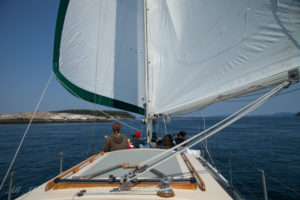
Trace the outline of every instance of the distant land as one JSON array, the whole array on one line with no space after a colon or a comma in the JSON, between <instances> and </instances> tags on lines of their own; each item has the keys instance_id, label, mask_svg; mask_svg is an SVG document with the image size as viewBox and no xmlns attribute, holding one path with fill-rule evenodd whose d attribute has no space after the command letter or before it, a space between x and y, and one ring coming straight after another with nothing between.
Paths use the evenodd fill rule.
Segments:
<instances>
[{"instance_id":1,"label":"distant land","mask_svg":"<svg viewBox=\"0 0 300 200\"><path fill-rule=\"evenodd\" d=\"M37 112L34 118L32 123L69 123L92 122L103 122L112 121L116 119L121 120L131 120L137 118L133 115L124 111L115 111L107 110L103 111L85 110L58 110L60 111L41 112ZM25 124L29 123L33 113L20 113L12 114L0 113L0 124ZM294 117L292 116L300 117L300 112L296 113L284 112L277 113L268 115L249 115L249 117L261 117L265 116L274 117ZM229 113L228 115L216 116L208 116L211 117L223 117L231 115ZM176 114L174 117L176 118Z\"/></svg>"},{"instance_id":2,"label":"distant land","mask_svg":"<svg viewBox=\"0 0 300 200\"><path fill-rule=\"evenodd\" d=\"M272 115L275 116L282 117L287 116L296 116L296 114L295 113L287 112L279 112L281 113L276 113Z\"/></svg>"},{"instance_id":3,"label":"distant land","mask_svg":"<svg viewBox=\"0 0 300 200\"><path fill-rule=\"evenodd\" d=\"M37 112L32 122L33 123L67 123L90 122L101 122L112 121L115 119L121 120L126 119L135 119L135 117L129 113L122 111L103 111L83 110L59 110L61 111L41 112ZM0 124L24 124L29 123L33 113L22 113L12 114L0 113Z\"/></svg>"}]
</instances>

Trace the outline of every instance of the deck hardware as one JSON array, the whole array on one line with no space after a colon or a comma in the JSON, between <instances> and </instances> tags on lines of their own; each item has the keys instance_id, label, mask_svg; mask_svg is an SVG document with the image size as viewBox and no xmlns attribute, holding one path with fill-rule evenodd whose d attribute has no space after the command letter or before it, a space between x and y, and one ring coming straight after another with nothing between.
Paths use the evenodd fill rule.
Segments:
<instances>
[{"instance_id":1,"label":"deck hardware","mask_svg":"<svg viewBox=\"0 0 300 200\"><path fill-rule=\"evenodd\" d=\"M108 181L109 183L113 183L116 182L116 177L114 175L110 174L109 177Z\"/></svg>"},{"instance_id":2,"label":"deck hardware","mask_svg":"<svg viewBox=\"0 0 300 200\"><path fill-rule=\"evenodd\" d=\"M167 176L165 174L153 168L153 169L150 170L150 172L151 172L160 178L164 178Z\"/></svg>"},{"instance_id":3,"label":"deck hardware","mask_svg":"<svg viewBox=\"0 0 300 200\"><path fill-rule=\"evenodd\" d=\"M191 178L190 176L190 183L196 183L196 178L192 176Z\"/></svg>"},{"instance_id":4,"label":"deck hardware","mask_svg":"<svg viewBox=\"0 0 300 200\"><path fill-rule=\"evenodd\" d=\"M300 77L299 74L299 70L298 69L294 69L289 71L288 72L288 76L290 80L296 80L296 82L298 82Z\"/></svg>"},{"instance_id":5,"label":"deck hardware","mask_svg":"<svg viewBox=\"0 0 300 200\"><path fill-rule=\"evenodd\" d=\"M104 152L101 152L97 154L84 161L72 168L66 171L58 176L58 180L60 178L62 178L72 173L73 173L77 172L80 168L81 167L87 163L89 162L93 162L95 159L96 158L104 154ZM49 181L45 187L45 191L48 191L54 187L56 183L55 180L56 178Z\"/></svg>"},{"instance_id":6,"label":"deck hardware","mask_svg":"<svg viewBox=\"0 0 300 200\"><path fill-rule=\"evenodd\" d=\"M163 184L159 185L159 189L160 188L157 193L158 196L163 197L174 197L175 195L173 190L171 186L170 185L170 184L161 183Z\"/></svg>"},{"instance_id":7,"label":"deck hardware","mask_svg":"<svg viewBox=\"0 0 300 200\"><path fill-rule=\"evenodd\" d=\"M130 172L129 173L130 176L133 177L137 174L135 173L140 173L144 172L147 168L149 166L146 165L144 165L140 167L138 166L133 170Z\"/></svg>"},{"instance_id":8,"label":"deck hardware","mask_svg":"<svg viewBox=\"0 0 300 200\"><path fill-rule=\"evenodd\" d=\"M15 171L11 171L10 176L9 189L8 196L8 200L11 200L12 198L12 193L14 181L14 177Z\"/></svg>"},{"instance_id":9,"label":"deck hardware","mask_svg":"<svg viewBox=\"0 0 300 200\"><path fill-rule=\"evenodd\" d=\"M264 172L264 170L260 170L262 177L262 183L264 196L264 200L268 200L268 198L266 184Z\"/></svg>"},{"instance_id":10,"label":"deck hardware","mask_svg":"<svg viewBox=\"0 0 300 200\"><path fill-rule=\"evenodd\" d=\"M120 187L119 190L122 191L129 191L133 185L131 181L125 181L127 182L123 182Z\"/></svg>"},{"instance_id":11,"label":"deck hardware","mask_svg":"<svg viewBox=\"0 0 300 200\"><path fill-rule=\"evenodd\" d=\"M171 176L166 176L160 181L164 184L168 184L172 183L173 179L173 177Z\"/></svg>"},{"instance_id":12,"label":"deck hardware","mask_svg":"<svg viewBox=\"0 0 300 200\"><path fill-rule=\"evenodd\" d=\"M76 193L78 194L75 194L79 197L83 196L84 193L86 193L86 190L82 190Z\"/></svg>"},{"instance_id":13,"label":"deck hardware","mask_svg":"<svg viewBox=\"0 0 300 200\"><path fill-rule=\"evenodd\" d=\"M59 177L57 178L55 178L54 181L55 184L59 183L60 179Z\"/></svg>"}]
</instances>

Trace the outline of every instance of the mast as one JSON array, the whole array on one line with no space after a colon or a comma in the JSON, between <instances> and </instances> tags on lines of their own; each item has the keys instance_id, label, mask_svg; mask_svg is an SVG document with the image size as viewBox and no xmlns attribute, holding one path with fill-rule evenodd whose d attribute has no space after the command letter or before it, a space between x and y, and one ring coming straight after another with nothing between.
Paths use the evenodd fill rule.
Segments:
<instances>
[{"instance_id":1,"label":"mast","mask_svg":"<svg viewBox=\"0 0 300 200\"><path fill-rule=\"evenodd\" d=\"M145 78L146 96L146 100L145 119L146 125L147 143L148 147L151 147L150 142L151 142L152 134L152 119L150 119L149 112L149 105L150 101L149 94L149 72L148 67L149 69L148 52L148 43L147 24L147 0L144 0L144 43L145 61Z\"/></svg>"}]
</instances>

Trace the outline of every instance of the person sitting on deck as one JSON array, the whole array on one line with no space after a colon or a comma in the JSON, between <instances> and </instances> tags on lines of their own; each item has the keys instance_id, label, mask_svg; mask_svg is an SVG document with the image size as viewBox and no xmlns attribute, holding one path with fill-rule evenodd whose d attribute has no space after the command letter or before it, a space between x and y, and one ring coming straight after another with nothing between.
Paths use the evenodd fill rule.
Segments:
<instances>
[{"instance_id":1,"label":"person sitting on deck","mask_svg":"<svg viewBox=\"0 0 300 200\"><path fill-rule=\"evenodd\" d=\"M133 136L132 134L131 143L134 147L135 148L140 148L140 144L143 144L143 142L140 138L141 136L141 132L136 132Z\"/></svg>"},{"instance_id":2,"label":"person sitting on deck","mask_svg":"<svg viewBox=\"0 0 300 200\"><path fill-rule=\"evenodd\" d=\"M186 140L186 138L187 132L183 131L180 131L179 133L175 135L175 140L177 146L179 144Z\"/></svg>"},{"instance_id":3,"label":"person sitting on deck","mask_svg":"<svg viewBox=\"0 0 300 200\"><path fill-rule=\"evenodd\" d=\"M127 137L123 134L120 133L120 129L121 127L119 123L117 122L115 123L114 123L112 128L113 132L114 133L110 136L106 137L106 139L103 151L106 152L120 150L129 148L128 147L128 142Z\"/></svg>"},{"instance_id":4,"label":"person sitting on deck","mask_svg":"<svg viewBox=\"0 0 300 200\"><path fill-rule=\"evenodd\" d=\"M165 135L162 139L157 141L157 146L156 146L157 148L168 149L173 147L174 146L175 146L173 142L173 138L170 134L166 134L168 135Z\"/></svg>"}]
</instances>

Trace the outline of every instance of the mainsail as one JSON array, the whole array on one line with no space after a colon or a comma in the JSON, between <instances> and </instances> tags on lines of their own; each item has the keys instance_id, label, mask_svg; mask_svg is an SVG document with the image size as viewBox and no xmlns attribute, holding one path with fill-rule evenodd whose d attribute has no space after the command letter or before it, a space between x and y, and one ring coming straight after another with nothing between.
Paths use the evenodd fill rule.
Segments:
<instances>
[{"instance_id":1,"label":"mainsail","mask_svg":"<svg viewBox=\"0 0 300 200\"><path fill-rule=\"evenodd\" d=\"M129 111L144 114L145 97L147 96L147 113L150 117L157 114L167 115L209 105L213 103L267 87L273 86L287 80L292 76L299 76L300 56L300 2L292 0L245 0L241 1L231 0L226 1L216 0L203 1L199 0L105 0L89 1L70 0L61 2L56 31L54 59L54 72L61 83L73 94L88 101ZM145 85L145 71L148 76L148 81ZM144 15L147 19L144 25ZM144 59L148 58L146 65Z\"/></svg>"},{"instance_id":2,"label":"mainsail","mask_svg":"<svg viewBox=\"0 0 300 200\"><path fill-rule=\"evenodd\" d=\"M148 38L150 94L150 114L172 114L195 108L204 106L239 95L278 84L288 79L288 71L295 69L299 70L300 62L300 2L292 0L245 0L241 1L231 0L222 1L216 0L202 1L198 0L176 1L148 0Z\"/></svg>"}]
</instances>

